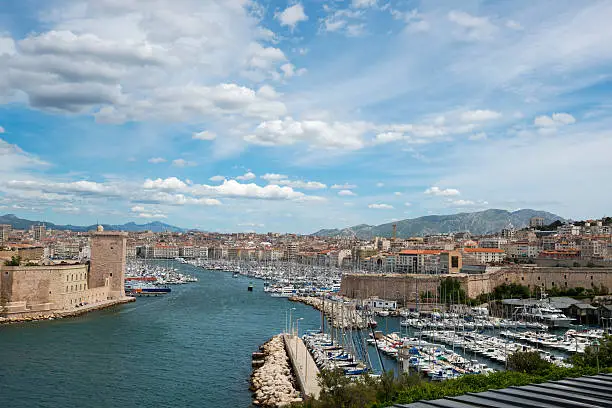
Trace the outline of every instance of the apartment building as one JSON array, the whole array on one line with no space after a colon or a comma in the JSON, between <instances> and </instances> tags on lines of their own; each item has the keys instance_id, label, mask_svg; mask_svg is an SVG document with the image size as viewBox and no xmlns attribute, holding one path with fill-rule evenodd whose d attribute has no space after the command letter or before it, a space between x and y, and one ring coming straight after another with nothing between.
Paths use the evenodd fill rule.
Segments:
<instances>
[{"instance_id":1,"label":"apartment building","mask_svg":"<svg viewBox=\"0 0 612 408\"><path fill-rule=\"evenodd\" d=\"M506 254L504 250L496 248L463 248L463 262L466 264L483 264L498 263L502 262L505 258Z\"/></svg>"}]
</instances>

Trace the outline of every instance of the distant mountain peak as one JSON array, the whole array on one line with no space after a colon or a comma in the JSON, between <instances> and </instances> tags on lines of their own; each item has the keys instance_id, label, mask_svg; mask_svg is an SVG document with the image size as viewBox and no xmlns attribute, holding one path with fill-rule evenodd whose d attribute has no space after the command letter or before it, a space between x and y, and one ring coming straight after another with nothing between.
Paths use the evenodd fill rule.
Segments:
<instances>
[{"instance_id":1,"label":"distant mountain peak","mask_svg":"<svg viewBox=\"0 0 612 408\"><path fill-rule=\"evenodd\" d=\"M183 232L184 229L157 221L144 224L138 224L132 221L120 225L102 224L105 230L109 231L116 230L135 232L150 230L154 232L162 232L166 231L173 232ZM29 229L34 225L40 225L42 221L33 221L19 218L13 214L8 214L0 216L0 224L9 224L15 229L25 230ZM86 226L64 225L58 225L48 222L44 222L48 229L63 230L68 230L80 232L85 232L97 229L95 225Z\"/></svg>"},{"instance_id":2,"label":"distant mountain peak","mask_svg":"<svg viewBox=\"0 0 612 408\"><path fill-rule=\"evenodd\" d=\"M397 237L404 238L443 233L463 232L468 231L473 234L480 235L495 233L512 224L516 228L522 228L528 225L531 217L542 217L547 225L557 220L565 221L562 217L548 212L529 209L523 209L511 212L500 209L489 209L481 211L469 213L465 212L447 215L429 215L412 219L406 219L376 226L365 224L360 224L352 227L340 229L324 229L314 233L315 236L333 237L340 236L354 236L361 239L370 239L376 236L391 237L394 223L397 225Z\"/></svg>"}]
</instances>

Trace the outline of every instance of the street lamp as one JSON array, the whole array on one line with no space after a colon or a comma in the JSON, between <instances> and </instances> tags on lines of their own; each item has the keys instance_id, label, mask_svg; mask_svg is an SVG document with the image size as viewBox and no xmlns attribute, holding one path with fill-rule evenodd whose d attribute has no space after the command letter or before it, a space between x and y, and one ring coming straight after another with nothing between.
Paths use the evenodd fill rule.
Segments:
<instances>
[{"instance_id":1,"label":"street lamp","mask_svg":"<svg viewBox=\"0 0 612 408\"><path fill-rule=\"evenodd\" d=\"M292 322L291 317L291 311L296 309L297 308L293 307L286 310L286 314L285 319L286 317L285 326L285 333L289 333L290 329L291 331L291 327L290 327ZM289 312L288 317L287 319L287 312Z\"/></svg>"},{"instance_id":2,"label":"street lamp","mask_svg":"<svg viewBox=\"0 0 612 408\"><path fill-rule=\"evenodd\" d=\"M592 347L596 357L596 363L597 373L601 372L600 371L599 362L599 343L597 340L593 340L593 341L591 344Z\"/></svg>"},{"instance_id":3,"label":"street lamp","mask_svg":"<svg viewBox=\"0 0 612 408\"><path fill-rule=\"evenodd\" d=\"M296 327L295 325L296 329L296 335L299 339L299 321L303 320L305 318L301 317L297 319L296 320Z\"/></svg>"}]
</instances>

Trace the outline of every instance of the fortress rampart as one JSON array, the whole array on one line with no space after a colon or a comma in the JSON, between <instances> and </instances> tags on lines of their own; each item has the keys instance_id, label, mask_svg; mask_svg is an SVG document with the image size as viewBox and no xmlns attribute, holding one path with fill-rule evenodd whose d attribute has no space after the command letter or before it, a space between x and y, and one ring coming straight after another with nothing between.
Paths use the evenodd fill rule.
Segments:
<instances>
[{"instance_id":1,"label":"fortress rampart","mask_svg":"<svg viewBox=\"0 0 612 408\"><path fill-rule=\"evenodd\" d=\"M91 234L91 248L92 258L89 264L38 266L0 266L0 316L13 320L17 319L30 318L66 313L72 314L105 305L126 302L123 283L125 278L126 252L126 233L98 231Z\"/></svg>"},{"instance_id":2,"label":"fortress rampart","mask_svg":"<svg viewBox=\"0 0 612 408\"><path fill-rule=\"evenodd\" d=\"M377 297L390 300L395 300L401 303L415 301L417 293L429 292L436 293L440 280L449 277L459 280L468 297L475 297L483 293L491 293L495 287L505 283L515 283L527 286L531 289L539 287L545 290L553 287L566 288L582 287L586 288L599 287L603 286L612 291L612 268L575 268L553 267L519 266L513 266L482 274L459 274L437 275L413 274L343 274L340 294L353 298L364 299L371 297Z\"/></svg>"}]
</instances>

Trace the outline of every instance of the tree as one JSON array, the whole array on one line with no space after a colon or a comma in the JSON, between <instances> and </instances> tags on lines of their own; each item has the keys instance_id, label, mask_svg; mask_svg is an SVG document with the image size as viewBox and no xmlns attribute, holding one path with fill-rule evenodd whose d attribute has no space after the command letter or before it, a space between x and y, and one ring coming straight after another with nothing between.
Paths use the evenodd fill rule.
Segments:
<instances>
[{"instance_id":1,"label":"tree","mask_svg":"<svg viewBox=\"0 0 612 408\"><path fill-rule=\"evenodd\" d=\"M21 262L21 257L19 256L12 256L11 260L9 261L5 261L5 266L19 266Z\"/></svg>"},{"instance_id":2,"label":"tree","mask_svg":"<svg viewBox=\"0 0 612 408\"><path fill-rule=\"evenodd\" d=\"M541 358L539 352L535 351L531 351L527 352L515 352L508 357L508 368L514 371L522 372L530 374L549 368L551 364Z\"/></svg>"},{"instance_id":3,"label":"tree","mask_svg":"<svg viewBox=\"0 0 612 408\"><path fill-rule=\"evenodd\" d=\"M578 367L612 367L612 336L607 335L604 338L585 348L585 352L581 354L575 354L570 357L570 362Z\"/></svg>"},{"instance_id":4,"label":"tree","mask_svg":"<svg viewBox=\"0 0 612 408\"><path fill-rule=\"evenodd\" d=\"M439 291L439 296L441 303L451 304L452 303L466 303L466 296L465 292L461 286L461 282L457 279L451 278L445 278L440 282Z\"/></svg>"}]
</instances>

